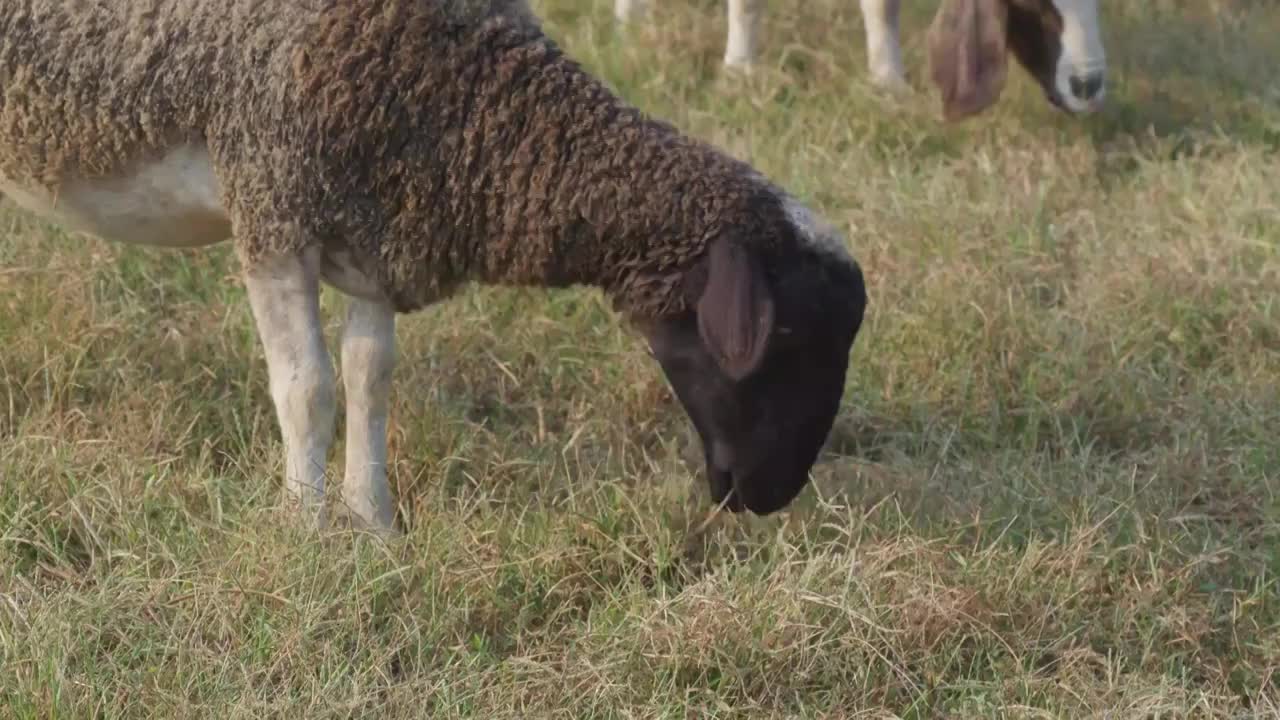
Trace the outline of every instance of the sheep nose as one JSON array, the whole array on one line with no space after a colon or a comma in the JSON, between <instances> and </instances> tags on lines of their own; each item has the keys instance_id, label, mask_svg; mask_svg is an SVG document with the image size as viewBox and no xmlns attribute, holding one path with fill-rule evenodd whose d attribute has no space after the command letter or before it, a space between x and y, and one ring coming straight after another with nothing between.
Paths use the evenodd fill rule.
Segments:
<instances>
[{"instance_id":1,"label":"sheep nose","mask_svg":"<svg viewBox=\"0 0 1280 720\"><path fill-rule=\"evenodd\" d=\"M1099 95L1104 83L1104 73L1100 70L1083 74L1069 76L1069 86L1073 95L1082 101L1089 102Z\"/></svg>"}]
</instances>

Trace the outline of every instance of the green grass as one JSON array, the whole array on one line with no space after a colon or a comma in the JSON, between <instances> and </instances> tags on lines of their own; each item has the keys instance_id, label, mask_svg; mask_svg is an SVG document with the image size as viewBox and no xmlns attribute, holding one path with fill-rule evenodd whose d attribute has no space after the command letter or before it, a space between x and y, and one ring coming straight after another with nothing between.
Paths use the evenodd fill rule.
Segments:
<instances>
[{"instance_id":1,"label":"green grass","mask_svg":"<svg viewBox=\"0 0 1280 720\"><path fill-rule=\"evenodd\" d=\"M605 2L545 0L537 6L562 44L636 104L751 161L844 228L869 280L870 315L855 348L844 406L810 490L778 518L713 518L685 421L656 366L595 293L475 289L401 322L392 440L393 477L406 537L387 544L346 534L308 535L277 520L281 450L265 384L265 368L230 249L169 253L73 238L7 206L0 215L0 718L219 717L539 718L830 717L1275 717L1280 700L1280 92L1279 7L1263 1L1104 3L1113 76L1108 110L1087 120L1056 115L1018 71L996 111L958 127L943 126L922 82L928 3L907 7L905 40L915 96L885 101L867 85L855 2L772 3L763 68L749 81L725 82L718 69L724 26L719 2L673 2L629 45L614 34Z\"/></svg>"}]
</instances>

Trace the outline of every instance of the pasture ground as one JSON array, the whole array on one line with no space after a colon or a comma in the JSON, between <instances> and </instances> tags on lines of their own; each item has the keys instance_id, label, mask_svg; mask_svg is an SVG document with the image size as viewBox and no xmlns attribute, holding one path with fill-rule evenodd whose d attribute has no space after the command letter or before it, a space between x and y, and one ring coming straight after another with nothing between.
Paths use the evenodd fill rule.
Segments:
<instances>
[{"instance_id":1,"label":"pasture ground","mask_svg":"<svg viewBox=\"0 0 1280 720\"><path fill-rule=\"evenodd\" d=\"M923 32L930 4L910 4L903 25L915 95L887 101L867 85L857 3L833 0L772 4L762 71L744 82L721 78L722 8L709 0L670 2L631 45L618 40L605 2L545 0L537 5L558 40L636 104L750 160L844 228L869 280L870 317L856 345L845 405L813 483L789 513L770 519L714 517L691 457L687 427L656 366L595 293L476 289L401 322L393 424L393 474L406 536L389 544L343 532L309 536L276 519L280 451L261 354L230 250L165 253L70 237L7 206L0 218L0 717L621 718L731 717L1276 717L1280 703L1280 193L1279 7L1264 1L1103 3L1112 69L1109 109L1085 121L1056 115L1018 70L995 112L960 127L943 127L924 84ZM335 331L342 301L326 294Z\"/></svg>"}]
</instances>

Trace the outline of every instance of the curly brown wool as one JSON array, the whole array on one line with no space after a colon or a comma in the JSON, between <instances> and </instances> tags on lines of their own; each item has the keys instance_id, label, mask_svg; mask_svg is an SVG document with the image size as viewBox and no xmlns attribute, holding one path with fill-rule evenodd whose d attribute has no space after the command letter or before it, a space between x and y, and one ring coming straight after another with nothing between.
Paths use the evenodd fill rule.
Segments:
<instances>
[{"instance_id":1,"label":"curly brown wool","mask_svg":"<svg viewBox=\"0 0 1280 720\"><path fill-rule=\"evenodd\" d=\"M785 220L779 191L744 164L627 105L560 51L519 0L283 0L154 0L114 3L27 0L0 12L0 65L5 87L0 104L0 176L38 182L53 192L64 179L107 177L180 142L204 142L212 155L239 252L246 262L315 244L349 247L362 270L376 277L398 310L409 311L441 298L462 281L559 286L586 283L602 287L629 315L664 316L687 308L681 273L704 253L709 239L727 234L767 251Z\"/></svg>"}]
</instances>

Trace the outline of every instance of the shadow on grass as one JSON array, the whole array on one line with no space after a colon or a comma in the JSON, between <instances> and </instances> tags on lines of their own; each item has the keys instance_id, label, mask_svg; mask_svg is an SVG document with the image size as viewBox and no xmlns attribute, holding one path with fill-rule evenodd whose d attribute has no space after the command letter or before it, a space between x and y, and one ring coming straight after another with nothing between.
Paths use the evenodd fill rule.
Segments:
<instances>
[{"instance_id":1,"label":"shadow on grass","mask_svg":"<svg viewBox=\"0 0 1280 720\"><path fill-rule=\"evenodd\" d=\"M1263 28L1280 24L1280 8L1272 4L1237 4L1231 9L1216 8L1206 7L1142 8L1139 15L1108 18L1115 28L1109 41L1111 58L1111 91L1107 109L1087 126L1095 147L1104 152L1118 144L1156 151L1172 160L1198 151L1204 135L1224 136L1236 142L1257 147L1264 154L1280 150L1280 86L1274 81L1274 68L1280 65L1280 48ZM1135 167L1132 163L1104 164L1102 175L1127 174Z\"/></svg>"}]
</instances>

